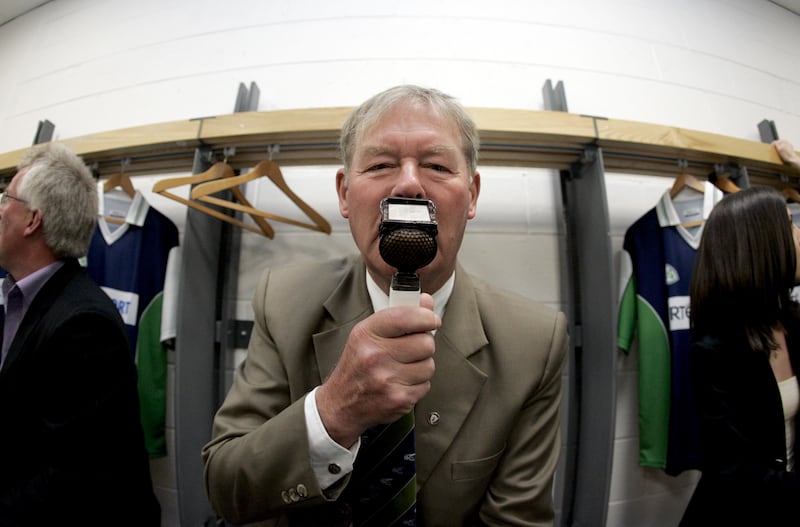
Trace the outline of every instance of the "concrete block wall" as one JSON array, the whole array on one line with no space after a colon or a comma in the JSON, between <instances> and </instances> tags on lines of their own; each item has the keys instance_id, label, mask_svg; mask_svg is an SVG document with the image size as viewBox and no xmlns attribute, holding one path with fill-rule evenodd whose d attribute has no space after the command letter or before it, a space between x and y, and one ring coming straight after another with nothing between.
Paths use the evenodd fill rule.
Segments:
<instances>
[{"instance_id":1,"label":"concrete block wall","mask_svg":"<svg viewBox=\"0 0 800 527\"><path fill-rule=\"evenodd\" d=\"M541 87L547 79L564 81L570 112L670 125L758 141L757 123L766 118L775 121L781 136L800 144L800 17L765 0L677 0L656 4L643 0L568 0L556 2L452 0L428 1L215 0L54 0L0 27L0 63L5 79L0 85L0 153L30 146L38 121L48 119L56 124L56 139L153 123L232 113L238 83L256 82L261 90L259 110L354 105L383 88L407 82L437 87L458 97L466 105L543 110ZM564 310L565 271L559 246L563 232L557 174L542 169L481 167L484 182L476 219L469 223L461 258L467 269L490 281ZM638 434L636 424L637 354L618 356L616 440L607 526L675 525L694 484L696 473L674 478L637 466ZM250 295L262 267L282 261L351 251L353 246L337 208L333 182L335 167L299 167L283 170L291 187L333 224L331 237L276 223L277 237L270 241L248 232L243 234L237 305L238 318L251 318ZM626 227L651 207L671 184L670 178L607 174L612 243L616 259ZM179 525L174 460L170 457L153 463L166 526ZM154 178L139 177L133 183L183 229L184 207L148 192ZM259 207L283 215L297 214L265 185L247 188Z\"/></svg>"}]
</instances>

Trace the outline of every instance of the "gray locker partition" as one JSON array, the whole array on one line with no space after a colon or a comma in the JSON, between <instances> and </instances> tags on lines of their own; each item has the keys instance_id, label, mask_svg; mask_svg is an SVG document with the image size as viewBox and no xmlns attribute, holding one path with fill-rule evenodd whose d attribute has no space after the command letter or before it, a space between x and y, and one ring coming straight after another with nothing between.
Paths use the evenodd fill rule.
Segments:
<instances>
[{"instance_id":1,"label":"gray locker partition","mask_svg":"<svg viewBox=\"0 0 800 527\"><path fill-rule=\"evenodd\" d=\"M615 299L609 221L602 151L597 145L587 145L579 159L567 170L560 171L562 207L566 229L564 253L567 261L566 294L569 317L570 346L568 385L564 386L563 407L566 412L566 441L564 459L560 525L567 527L602 526L606 525L610 487L614 440L616 393ZM568 112L564 83L560 80L554 85L548 78L541 89L546 110Z\"/></svg>"},{"instance_id":2,"label":"gray locker partition","mask_svg":"<svg viewBox=\"0 0 800 527\"><path fill-rule=\"evenodd\" d=\"M240 334L235 315L241 230L189 207L183 242L179 300L180 311L177 326L175 377L176 463L179 517L182 526L205 526L219 523L206 497L203 485L203 468L200 456L201 449L210 439L213 416L226 395L225 360L232 356L234 348L245 346L235 338ZM260 91L256 83L251 81L249 89L240 82L233 112L257 110ZM210 147L196 149L192 173L197 174L209 169L215 160ZM225 157L236 150L232 148L224 151ZM223 197L230 198L230 190Z\"/></svg>"},{"instance_id":3,"label":"gray locker partition","mask_svg":"<svg viewBox=\"0 0 800 527\"><path fill-rule=\"evenodd\" d=\"M201 449L211 438L211 418L218 407L217 362L218 279L222 256L223 222L190 207L187 212L182 251L177 329L175 364L175 433L179 518L182 526L191 527L211 525L215 516L207 500L203 485L203 467L200 455ZM211 166L210 149L198 149L195 153L192 173L201 173Z\"/></svg>"},{"instance_id":4,"label":"gray locker partition","mask_svg":"<svg viewBox=\"0 0 800 527\"><path fill-rule=\"evenodd\" d=\"M616 352L614 324L614 299L610 235L602 153L599 147L587 146L580 161L573 164L571 170L561 172L561 187L566 226L570 331L571 346L568 384L564 389L564 396L568 398L568 421L565 477L561 524L565 526L602 526L606 524L610 487L615 419L615 390Z\"/></svg>"}]
</instances>

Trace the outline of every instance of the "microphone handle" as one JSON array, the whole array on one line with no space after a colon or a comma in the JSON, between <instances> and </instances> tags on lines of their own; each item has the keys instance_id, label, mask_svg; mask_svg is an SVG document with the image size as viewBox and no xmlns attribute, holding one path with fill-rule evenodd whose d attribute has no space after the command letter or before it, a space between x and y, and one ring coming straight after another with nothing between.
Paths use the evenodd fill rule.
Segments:
<instances>
[{"instance_id":1,"label":"microphone handle","mask_svg":"<svg viewBox=\"0 0 800 527\"><path fill-rule=\"evenodd\" d=\"M419 301L421 290L419 276L416 272L411 273L407 272L396 272L393 276L390 289L389 298L389 306L419 306Z\"/></svg>"},{"instance_id":2,"label":"microphone handle","mask_svg":"<svg viewBox=\"0 0 800 527\"><path fill-rule=\"evenodd\" d=\"M419 275L415 272L398 272L393 274L389 295L389 306L419 306L419 300L421 292ZM389 425L392 430L396 428L407 429L413 439L415 435L415 415L413 410L401 417L395 422ZM415 503L417 494L416 476L412 476L407 488L414 497ZM413 468L413 474L416 474L416 443L414 439L413 460L410 462ZM416 518L416 504L414 504L414 518ZM407 455L413 452L406 452Z\"/></svg>"},{"instance_id":3,"label":"microphone handle","mask_svg":"<svg viewBox=\"0 0 800 527\"><path fill-rule=\"evenodd\" d=\"M392 289L389 296L389 306L419 306L420 291L399 291Z\"/></svg>"}]
</instances>

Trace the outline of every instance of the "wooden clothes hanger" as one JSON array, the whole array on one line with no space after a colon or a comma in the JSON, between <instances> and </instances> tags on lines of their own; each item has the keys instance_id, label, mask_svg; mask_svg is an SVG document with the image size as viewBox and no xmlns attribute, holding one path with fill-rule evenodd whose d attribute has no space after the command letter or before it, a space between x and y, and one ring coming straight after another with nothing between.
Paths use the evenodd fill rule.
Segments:
<instances>
[{"instance_id":1,"label":"wooden clothes hanger","mask_svg":"<svg viewBox=\"0 0 800 527\"><path fill-rule=\"evenodd\" d=\"M705 187L703 183L694 176L689 173L684 171L680 175L676 177L675 181L669 193L670 198L675 198L683 189L688 188L696 191L700 193L705 193Z\"/></svg>"},{"instance_id":2,"label":"wooden clothes hanger","mask_svg":"<svg viewBox=\"0 0 800 527\"><path fill-rule=\"evenodd\" d=\"M133 199L136 193L129 176L123 172L119 172L111 175L104 184L103 188L103 192L106 193L116 188L122 189L126 195ZM102 216L105 221L121 225L125 223L125 219L106 215Z\"/></svg>"},{"instance_id":3,"label":"wooden clothes hanger","mask_svg":"<svg viewBox=\"0 0 800 527\"><path fill-rule=\"evenodd\" d=\"M103 192L106 193L115 188L121 188L129 197L133 198L135 195L135 190L132 184L130 177L123 172L119 172L111 175L105 183L104 182Z\"/></svg>"},{"instance_id":4,"label":"wooden clothes hanger","mask_svg":"<svg viewBox=\"0 0 800 527\"><path fill-rule=\"evenodd\" d=\"M796 203L800 203L800 192L793 187L787 185L787 186L783 187L782 192L787 201Z\"/></svg>"},{"instance_id":5,"label":"wooden clothes hanger","mask_svg":"<svg viewBox=\"0 0 800 527\"><path fill-rule=\"evenodd\" d=\"M727 194L734 193L740 191L741 189L731 176L735 177L737 182L743 182L745 186L749 186L746 168L730 163L725 165L719 164L714 164L714 171L710 172L708 176L708 180L713 183L715 187Z\"/></svg>"},{"instance_id":6,"label":"wooden clothes hanger","mask_svg":"<svg viewBox=\"0 0 800 527\"><path fill-rule=\"evenodd\" d=\"M690 189L700 194L705 194L705 184L700 180L685 170L685 165L683 165L684 170L677 176L669 192L670 199L675 199L678 194L685 189ZM704 219L694 220L681 223L680 225L685 228L689 228L698 227L704 223Z\"/></svg>"},{"instance_id":7,"label":"wooden clothes hanger","mask_svg":"<svg viewBox=\"0 0 800 527\"><path fill-rule=\"evenodd\" d=\"M712 182L717 188L726 193L733 193L737 192L741 190L730 178L726 177L718 177Z\"/></svg>"},{"instance_id":8,"label":"wooden clothes hanger","mask_svg":"<svg viewBox=\"0 0 800 527\"><path fill-rule=\"evenodd\" d=\"M233 170L227 163L217 162L204 172L190 176L165 179L156 182L152 188L153 192L172 199L189 207L242 228L265 236L271 239L274 238L274 230L261 216L252 215L257 227L243 222L234 217L196 202L186 199L167 190L186 185L192 185L222 178L230 178L234 176ZM249 207L253 207L238 187L231 189L235 199Z\"/></svg>"},{"instance_id":9,"label":"wooden clothes hanger","mask_svg":"<svg viewBox=\"0 0 800 527\"><path fill-rule=\"evenodd\" d=\"M224 177L198 185L192 189L191 196L192 200L199 200L247 213L253 216L257 216L329 234L331 233L331 227L328 221L293 192L286 182L277 163L267 160L258 163L250 172L240 176ZM261 177L267 177L304 212L314 223L305 223L254 208L248 203L239 204L213 196L211 195L224 190L236 188L240 185Z\"/></svg>"}]
</instances>

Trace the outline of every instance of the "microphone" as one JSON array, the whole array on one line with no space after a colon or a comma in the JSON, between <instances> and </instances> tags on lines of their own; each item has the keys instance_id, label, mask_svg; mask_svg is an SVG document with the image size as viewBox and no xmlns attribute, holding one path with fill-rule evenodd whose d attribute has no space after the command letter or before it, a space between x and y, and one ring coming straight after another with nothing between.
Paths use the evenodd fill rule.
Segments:
<instances>
[{"instance_id":1,"label":"microphone","mask_svg":"<svg viewBox=\"0 0 800 527\"><path fill-rule=\"evenodd\" d=\"M435 204L431 200L387 197L380 202L381 218L379 248L380 255L387 264L397 269L392 278L389 297L389 305L419 305L420 279L416 271L428 264L434 259L438 247L436 237L438 233Z\"/></svg>"},{"instance_id":2,"label":"microphone","mask_svg":"<svg viewBox=\"0 0 800 527\"><path fill-rule=\"evenodd\" d=\"M418 306L421 289L419 276L416 271L433 260L437 252L437 244L436 237L438 233L435 204L429 200L386 197L380 203L381 217L379 247L380 255L387 264L397 269L392 278L389 295L389 306L399 306L403 305ZM406 500L401 510L406 510L410 504L412 515L416 519L416 464L415 460L416 454L414 435L415 423L413 410L387 426L387 432L382 437L410 438L411 444L407 444L407 439L402 439L402 443L393 448L388 458L393 459L403 454L403 460L408 462L412 476L405 488L410 489L411 498L399 498L406 493L400 492L391 502L393 506L399 505L400 500Z\"/></svg>"}]
</instances>

